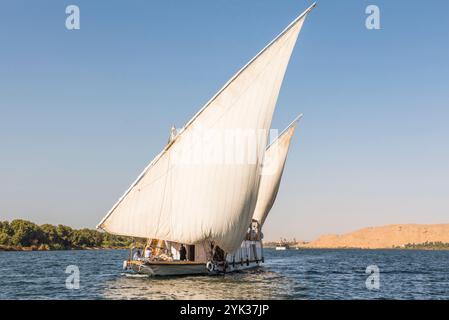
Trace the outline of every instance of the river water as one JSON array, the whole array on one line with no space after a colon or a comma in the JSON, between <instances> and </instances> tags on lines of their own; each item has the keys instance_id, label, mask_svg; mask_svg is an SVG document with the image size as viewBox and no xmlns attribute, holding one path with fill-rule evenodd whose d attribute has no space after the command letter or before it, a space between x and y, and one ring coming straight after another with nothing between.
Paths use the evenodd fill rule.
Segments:
<instances>
[{"instance_id":1,"label":"river water","mask_svg":"<svg viewBox=\"0 0 449 320\"><path fill-rule=\"evenodd\" d=\"M265 249L265 265L259 269L220 276L197 276L166 278L149 278L140 276L130 277L122 272L122 261L127 258L128 250L116 250L16 252L0 252L0 299L449 299L449 251L387 250L296 250L276 251L272 249ZM74 284L72 271L79 269L79 288ZM374 272L378 267L379 273L371 275L365 272L369 266Z\"/></svg>"}]
</instances>

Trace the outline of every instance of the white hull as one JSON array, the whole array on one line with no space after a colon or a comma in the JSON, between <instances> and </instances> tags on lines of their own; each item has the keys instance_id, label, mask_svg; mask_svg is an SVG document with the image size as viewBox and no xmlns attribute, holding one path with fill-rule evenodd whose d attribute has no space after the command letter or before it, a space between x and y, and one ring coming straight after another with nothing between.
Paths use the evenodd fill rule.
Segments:
<instances>
[{"instance_id":1,"label":"white hull","mask_svg":"<svg viewBox=\"0 0 449 320\"><path fill-rule=\"evenodd\" d=\"M234 265L229 265L226 271L227 273L241 271L239 270L244 270L256 268L262 266L263 261L249 261L247 264L246 262L242 264L241 263L237 263Z\"/></svg>"}]
</instances>

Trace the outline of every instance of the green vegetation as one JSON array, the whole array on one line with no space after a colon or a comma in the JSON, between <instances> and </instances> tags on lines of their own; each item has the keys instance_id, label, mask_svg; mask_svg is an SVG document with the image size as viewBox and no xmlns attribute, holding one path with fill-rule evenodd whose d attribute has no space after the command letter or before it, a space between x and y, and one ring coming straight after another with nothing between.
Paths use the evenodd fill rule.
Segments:
<instances>
[{"instance_id":1,"label":"green vegetation","mask_svg":"<svg viewBox=\"0 0 449 320\"><path fill-rule=\"evenodd\" d=\"M423 243L416 244L414 243L410 243L400 247L396 247L394 248L401 249L407 249L426 250L449 250L449 243L437 242L425 242Z\"/></svg>"},{"instance_id":2,"label":"green vegetation","mask_svg":"<svg viewBox=\"0 0 449 320\"><path fill-rule=\"evenodd\" d=\"M128 247L134 242L133 238L113 235L94 230L86 229L75 230L67 226L61 225L57 226L46 224L40 226L32 222L18 219L10 222L6 221L0 221L0 250L64 250L77 249L100 248L124 248Z\"/></svg>"}]
</instances>

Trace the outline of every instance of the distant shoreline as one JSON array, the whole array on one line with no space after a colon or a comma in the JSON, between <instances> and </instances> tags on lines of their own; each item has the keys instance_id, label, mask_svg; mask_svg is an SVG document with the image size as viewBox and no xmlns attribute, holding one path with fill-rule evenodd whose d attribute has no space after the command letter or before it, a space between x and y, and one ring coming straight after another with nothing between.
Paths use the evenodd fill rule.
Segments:
<instances>
[{"instance_id":1,"label":"distant shoreline","mask_svg":"<svg viewBox=\"0 0 449 320\"><path fill-rule=\"evenodd\" d=\"M0 251L18 252L35 251L84 250L109 250L128 249L135 244L145 245L145 239L120 236L85 228L77 230L63 225L54 226L49 224L39 225L25 220L17 219L10 222L6 221L0 221ZM340 249L379 250L383 249L394 250L449 250L449 224L420 225L416 224L398 224L375 227L368 227L349 233L341 235L324 235L313 241L309 242L283 239L280 243L287 245L292 249ZM275 248L280 242L268 241L264 244L264 248Z\"/></svg>"},{"instance_id":2,"label":"distant shoreline","mask_svg":"<svg viewBox=\"0 0 449 320\"><path fill-rule=\"evenodd\" d=\"M429 248L425 247L407 248L403 247L387 248L372 248L350 247L312 247L314 248L308 247L298 247L298 249L294 248L292 249L295 250L361 250L368 251L381 250L402 251L449 251L449 248Z\"/></svg>"},{"instance_id":3,"label":"distant shoreline","mask_svg":"<svg viewBox=\"0 0 449 320\"><path fill-rule=\"evenodd\" d=\"M38 225L28 220L17 219L10 222L6 221L0 221L0 251L48 251L71 250L97 250L120 249L127 249L136 243L145 243L144 239L115 235L86 228L77 230L64 225L54 225L48 224Z\"/></svg>"},{"instance_id":4,"label":"distant shoreline","mask_svg":"<svg viewBox=\"0 0 449 320\"><path fill-rule=\"evenodd\" d=\"M363 250L367 251L382 250L401 251L399 250L410 251L414 251L412 250L421 251L449 251L449 247L445 248L420 247L402 247L380 248L373 248L351 247L301 247L303 246L294 247L294 246L289 249L286 250L291 250L298 251L315 250ZM275 249L275 246L264 246L264 249Z\"/></svg>"},{"instance_id":5,"label":"distant shoreline","mask_svg":"<svg viewBox=\"0 0 449 320\"><path fill-rule=\"evenodd\" d=\"M293 248L297 247L301 249L387 249L396 250L400 249L407 250L449 250L449 223L444 224L397 224L363 228L355 231L343 234L331 234L323 235L314 240L309 242L301 241L288 241L284 239L279 242L267 242L264 247L275 247L280 243Z\"/></svg>"},{"instance_id":6,"label":"distant shoreline","mask_svg":"<svg viewBox=\"0 0 449 320\"><path fill-rule=\"evenodd\" d=\"M87 251L92 250L90 251L99 250L127 250L130 248L126 247L78 247L70 248L56 249L46 248L32 247L28 247L4 246L0 246L0 252L29 252L34 251L32 252L39 251Z\"/></svg>"},{"instance_id":7,"label":"distant shoreline","mask_svg":"<svg viewBox=\"0 0 449 320\"><path fill-rule=\"evenodd\" d=\"M112 247L108 248L100 247L91 247L64 249L44 249L25 247L8 247L0 246L0 252L29 252L70 251L96 251L119 250L129 250L129 248L123 247ZM349 247L329 248L321 247L323 248L295 247L290 248L286 251L297 251L320 250L353 250L374 251L378 250L401 251L449 251L449 248L365 248ZM275 246L269 246L264 249L275 249Z\"/></svg>"}]
</instances>

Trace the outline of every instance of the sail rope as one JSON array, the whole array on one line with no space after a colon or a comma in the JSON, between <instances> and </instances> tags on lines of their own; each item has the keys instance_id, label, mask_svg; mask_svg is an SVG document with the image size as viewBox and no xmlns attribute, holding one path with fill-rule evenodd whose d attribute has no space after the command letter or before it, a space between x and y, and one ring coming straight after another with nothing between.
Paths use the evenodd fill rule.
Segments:
<instances>
[{"instance_id":1,"label":"sail rope","mask_svg":"<svg viewBox=\"0 0 449 320\"><path fill-rule=\"evenodd\" d=\"M234 100L226 109L210 126L211 130L229 111L231 111L240 100L244 94L242 94ZM141 186L138 188L141 190L152 185L159 180L165 177L172 169L176 168L176 164L171 166L167 166L167 170L163 172L160 176ZM254 78L252 83L248 84L242 92L246 91L252 84L257 82L256 80L264 74L263 70ZM191 144L187 151L187 152L192 150L197 147L197 145L200 141L195 144ZM265 70L272 65L273 61L269 60L263 68ZM285 42L284 45L277 48L277 52L284 48ZM142 180L151 168L151 167L147 169L145 174L142 178ZM177 141L177 137L173 142L172 145ZM167 150L168 154L171 148ZM260 113L259 111L258 117L260 117ZM155 166L157 162L152 165ZM290 38L293 35L289 35ZM277 73L281 70L277 70Z\"/></svg>"}]
</instances>

